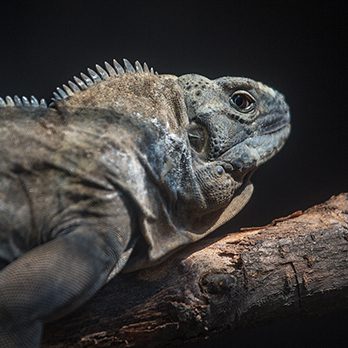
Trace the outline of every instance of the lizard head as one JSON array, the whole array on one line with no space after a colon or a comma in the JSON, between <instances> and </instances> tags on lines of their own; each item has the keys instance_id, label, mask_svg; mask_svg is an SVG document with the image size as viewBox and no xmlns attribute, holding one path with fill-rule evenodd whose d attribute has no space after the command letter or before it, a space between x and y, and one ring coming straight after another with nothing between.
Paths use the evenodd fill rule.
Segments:
<instances>
[{"instance_id":1,"label":"lizard head","mask_svg":"<svg viewBox=\"0 0 348 348\"><path fill-rule=\"evenodd\" d=\"M179 82L184 92L186 106L188 111L189 122L187 133L191 148L193 163L197 169L196 174L200 192L195 194L195 198L200 197L200 206L208 212L223 210L228 204L233 211L227 214L224 223L239 211L250 198L252 189L244 190L249 181L251 175L255 169L275 155L283 146L290 132L290 119L289 108L283 96L278 92L260 83L246 78L224 77L213 80L194 74L179 76ZM244 194L244 198L237 194L239 189ZM232 204L236 198L237 202Z\"/></svg>"},{"instance_id":2,"label":"lizard head","mask_svg":"<svg viewBox=\"0 0 348 348\"><path fill-rule=\"evenodd\" d=\"M210 80L202 76L189 74L181 76L179 80L184 90L185 97L190 123L188 134L192 148L197 157L210 161L221 161L225 171L244 174L264 163L279 151L284 144L290 132L290 119L289 108L282 94L258 82L245 78L225 77L214 80Z\"/></svg>"}]
</instances>

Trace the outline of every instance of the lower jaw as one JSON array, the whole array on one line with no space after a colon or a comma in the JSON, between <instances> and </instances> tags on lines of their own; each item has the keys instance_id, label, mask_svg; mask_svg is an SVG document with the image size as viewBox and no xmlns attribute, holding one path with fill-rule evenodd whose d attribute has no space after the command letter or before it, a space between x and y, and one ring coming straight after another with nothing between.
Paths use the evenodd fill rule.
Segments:
<instances>
[{"instance_id":1,"label":"lower jaw","mask_svg":"<svg viewBox=\"0 0 348 348\"><path fill-rule=\"evenodd\" d=\"M267 139L264 146L269 148L265 150L265 153L260 155L260 159L257 164L258 164L258 166L264 163L270 159L281 150L281 149L284 145L290 133L290 126L289 124L281 128L276 131L261 135L264 139Z\"/></svg>"},{"instance_id":2,"label":"lower jaw","mask_svg":"<svg viewBox=\"0 0 348 348\"><path fill-rule=\"evenodd\" d=\"M290 124L276 131L271 133L256 135L252 138L248 138L236 145L222 156L220 160L226 163L226 166L229 166L230 170L227 170L234 179L242 180L249 173L255 171L255 169L273 157L277 153L278 153L284 144L290 132Z\"/></svg>"}]
</instances>

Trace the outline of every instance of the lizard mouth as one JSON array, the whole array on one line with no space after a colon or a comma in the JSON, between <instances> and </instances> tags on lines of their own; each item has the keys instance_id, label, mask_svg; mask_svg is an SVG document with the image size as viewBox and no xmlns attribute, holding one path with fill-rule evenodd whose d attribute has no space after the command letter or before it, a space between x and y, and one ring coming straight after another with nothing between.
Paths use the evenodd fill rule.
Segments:
<instances>
[{"instance_id":1,"label":"lizard mouth","mask_svg":"<svg viewBox=\"0 0 348 348\"><path fill-rule=\"evenodd\" d=\"M289 125L289 121L290 117L289 114L284 115L269 115L266 119L262 120L260 133L261 135L265 135L279 132L281 131Z\"/></svg>"},{"instance_id":2,"label":"lizard mouth","mask_svg":"<svg viewBox=\"0 0 348 348\"><path fill-rule=\"evenodd\" d=\"M254 171L259 166L275 155L281 149L289 135L290 131L290 124L285 122L278 122L280 123L273 124L266 127L259 133L245 139L239 142L229 149L221 154L217 159L223 163L224 170L231 175L236 180L241 181L249 173Z\"/></svg>"}]
</instances>

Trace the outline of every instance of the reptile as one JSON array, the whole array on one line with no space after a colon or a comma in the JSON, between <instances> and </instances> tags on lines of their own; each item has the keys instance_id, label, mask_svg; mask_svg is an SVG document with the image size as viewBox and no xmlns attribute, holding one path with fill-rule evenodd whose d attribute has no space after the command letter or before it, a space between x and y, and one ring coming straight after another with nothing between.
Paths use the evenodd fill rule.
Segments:
<instances>
[{"instance_id":1,"label":"reptile","mask_svg":"<svg viewBox=\"0 0 348 348\"><path fill-rule=\"evenodd\" d=\"M210 79L197 74L173 75L157 73L145 63L124 61L123 66L114 59L113 64L105 63L105 68L99 65L57 89L49 106L44 99L12 97L0 98L0 347L39 347L44 324L68 314L91 298L100 288L121 271L130 272L156 264L179 248L202 238L235 216L250 199L253 189L250 179L255 170L281 149L290 133L290 119L289 108L282 94L263 84L247 78L225 77Z\"/></svg>"}]
</instances>

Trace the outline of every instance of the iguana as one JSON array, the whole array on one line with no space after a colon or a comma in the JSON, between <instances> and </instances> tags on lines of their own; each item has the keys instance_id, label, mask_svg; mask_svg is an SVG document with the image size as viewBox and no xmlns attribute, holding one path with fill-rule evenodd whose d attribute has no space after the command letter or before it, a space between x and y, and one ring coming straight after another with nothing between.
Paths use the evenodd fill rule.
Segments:
<instances>
[{"instance_id":1,"label":"iguana","mask_svg":"<svg viewBox=\"0 0 348 348\"><path fill-rule=\"evenodd\" d=\"M126 59L123 67L114 59L113 64L105 63L105 69L97 64L96 71L88 69L89 75L83 74L56 91L52 102L47 108L45 100L10 97L0 100L0 347L39 347L44 323L65 315L84 303L121 270L130 271L146 267L158 262L180 247L200 239L217 228L237 214L249 200L253 190L250 178L255 169L279 151L288 137L290 130L289 108L281 94L263 84L246 78L224 77L212 80L196 74L177 76L157 73L137 61L134 66Z\"/></svg>"}]
</instances>

